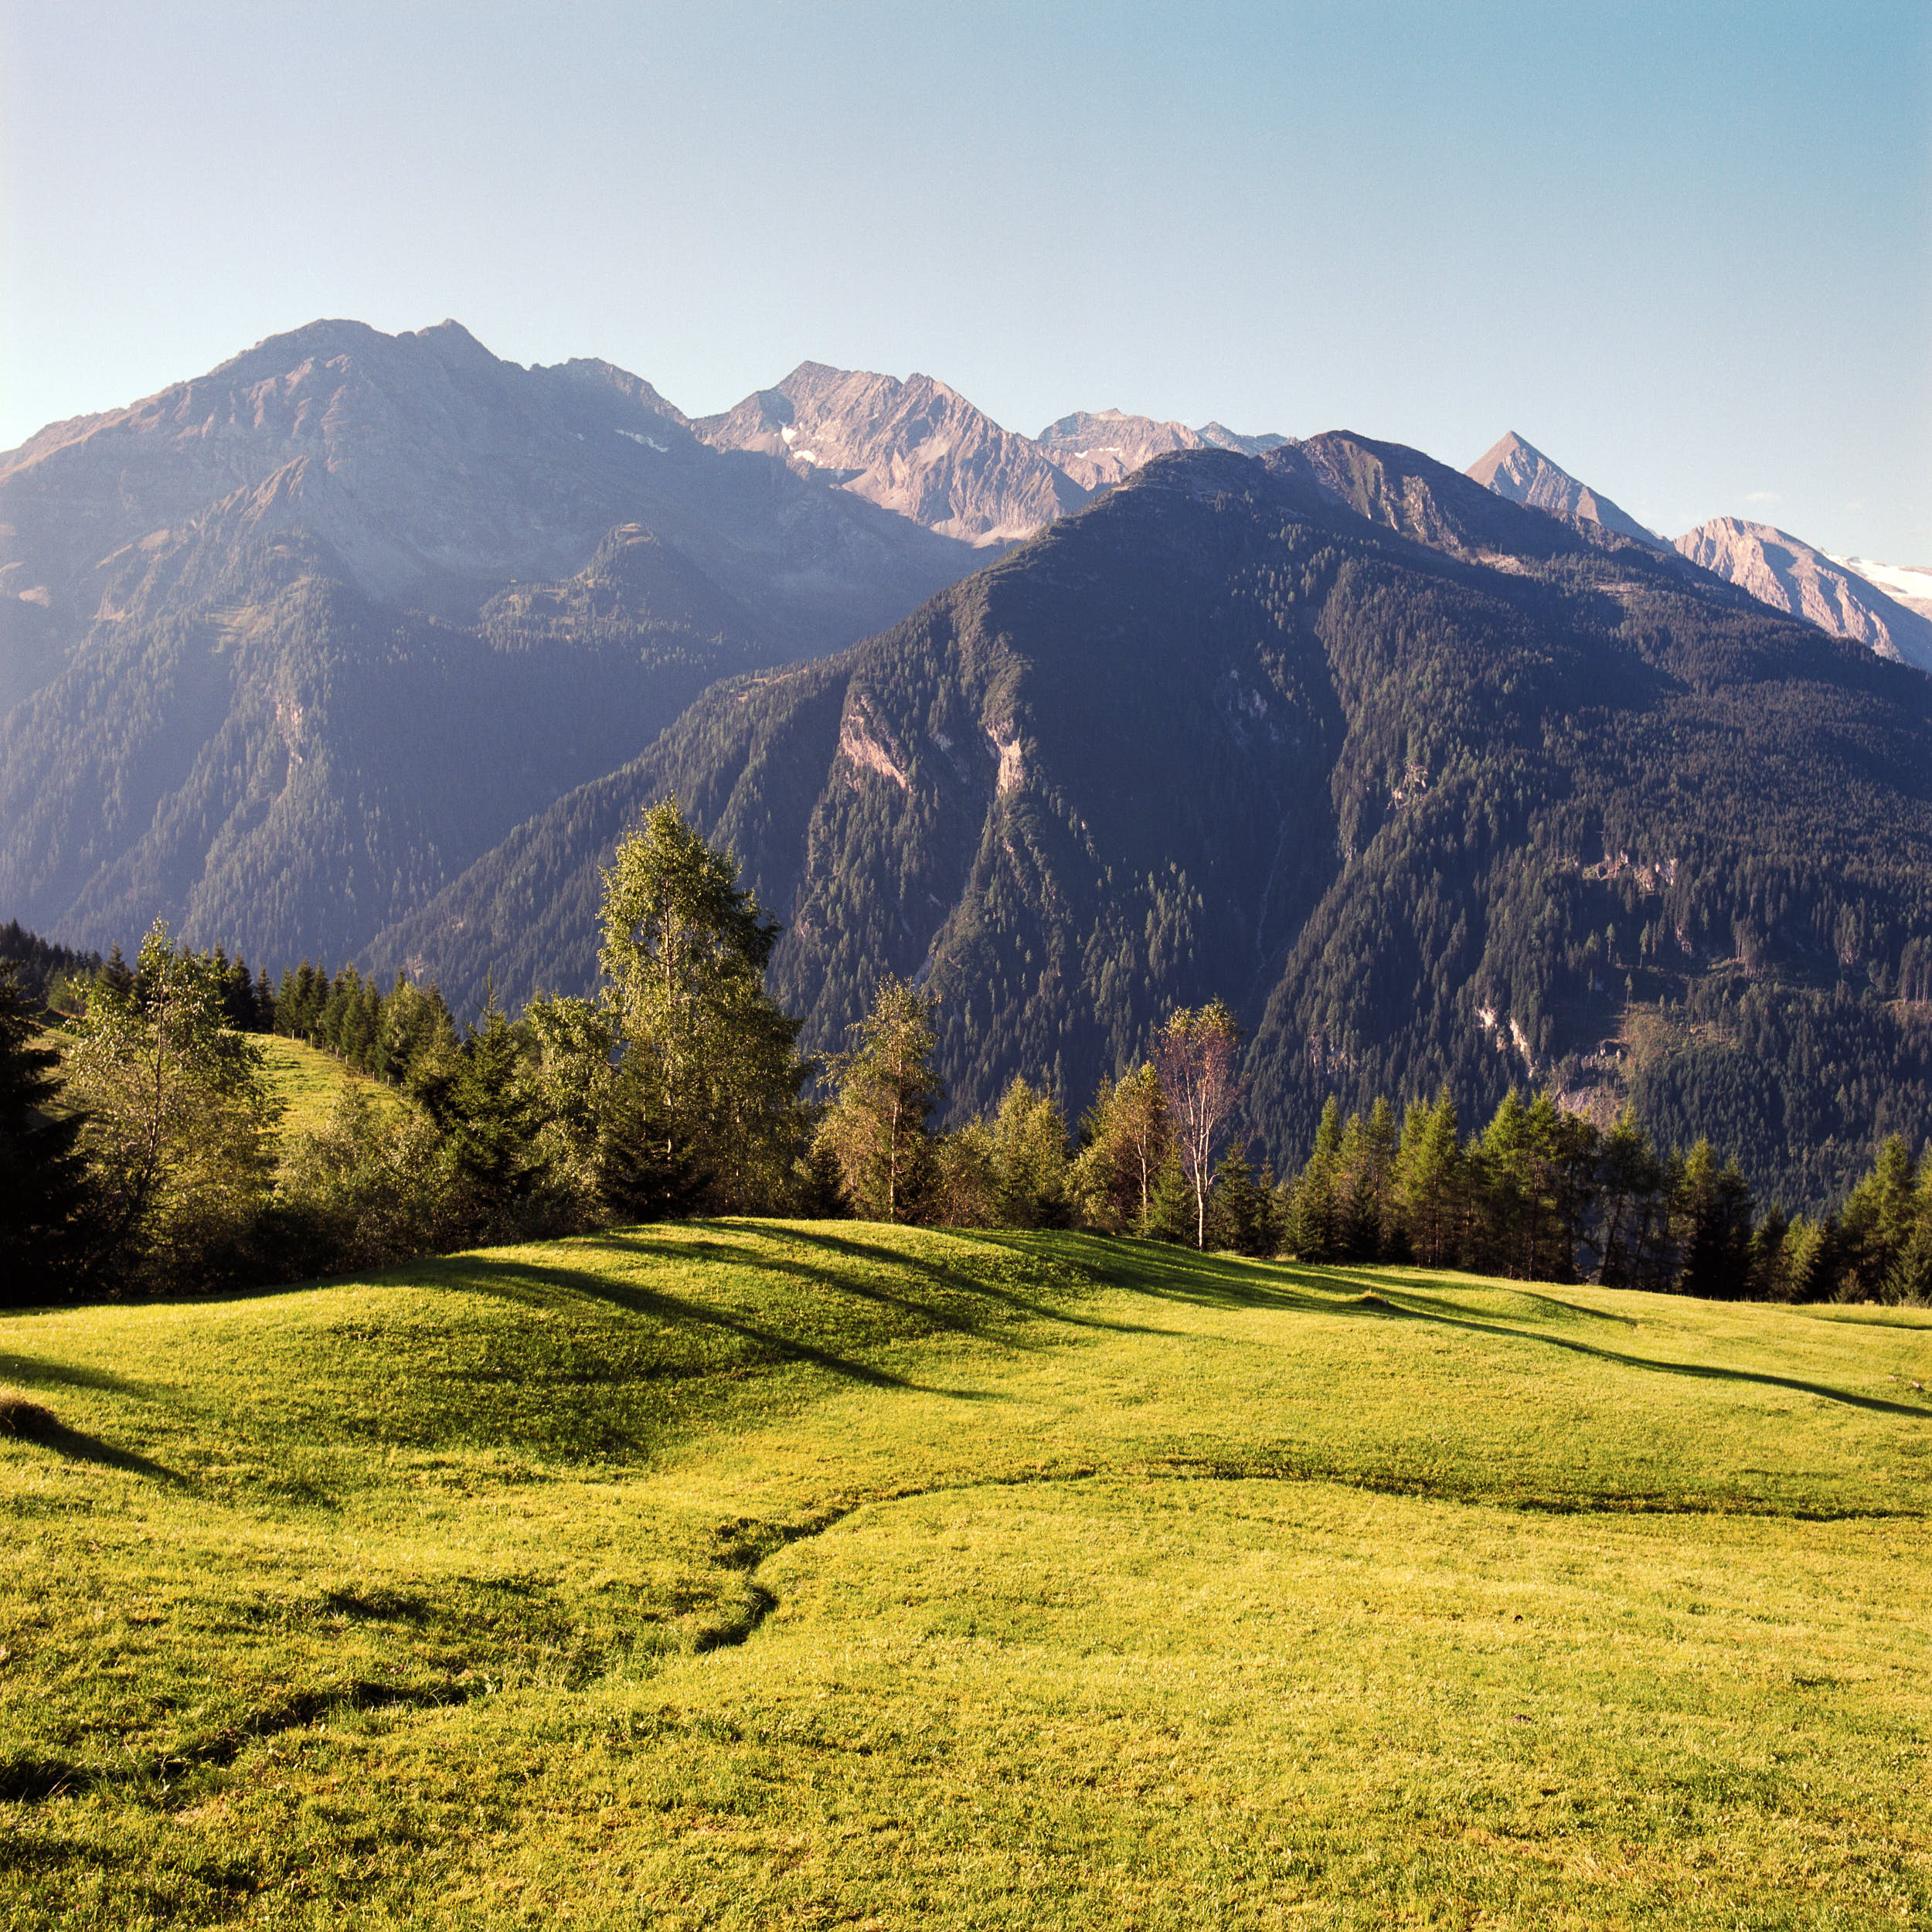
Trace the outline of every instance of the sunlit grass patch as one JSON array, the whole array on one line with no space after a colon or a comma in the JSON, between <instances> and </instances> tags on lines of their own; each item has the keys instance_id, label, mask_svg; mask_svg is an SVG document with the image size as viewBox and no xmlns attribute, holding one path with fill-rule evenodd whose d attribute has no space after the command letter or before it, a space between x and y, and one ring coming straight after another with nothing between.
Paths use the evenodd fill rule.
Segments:
<instances>
[{"instance_id":1,"label":"sunlit grass patch","mask_svg":"<svg viewBox=\"0 0 1932 1932\"><path fill-rule=\"evenodd\" d=\"M254 1036L266 1059L271 1090L284 1107L280 1125L284 1137L318 1127L325 1120L345 1086L357 1083L376 1099L379 1107L391 1107L400 1104L393 1090L354 1070L332 1054L299 1041L275 1035Z\"/></svg>"},{"instance_id":2,"label":"sunlit grass patch","mask_svg":"<svg viewBox=\"0 0 1932 1932\"><path fill-rule=\"evenodd\" d=\"M1398 1270L1277 1268L1124 1241L723 1221L451 1257L357 1281L211 1302L37 1313L0 1323L0 1386L57 1417L56 1434L0 1435L12 1563L0 1594L0 1921L21 1923L1143 1924L1910 1924L1932 1911L1927 1822L1928 1319L1721 1306Z\"/></svg>"}]
</instances>

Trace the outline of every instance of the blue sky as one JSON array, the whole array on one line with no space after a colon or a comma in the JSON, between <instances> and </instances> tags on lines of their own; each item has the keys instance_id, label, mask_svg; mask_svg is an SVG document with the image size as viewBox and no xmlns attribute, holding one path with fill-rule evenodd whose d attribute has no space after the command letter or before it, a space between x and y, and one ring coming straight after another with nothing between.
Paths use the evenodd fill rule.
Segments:
<instances>
[{"instance_id":1,"label":"blue sky","mask_svg":"<svg viewBox=\"0 0 1932 1932\"><path fill-rule=\"evenodd\" d=\"M498 353L523 362L598 354L637 371L693 413L723 407L804 359L943 377L1005 424L1031 433L1067 410L1109 406L1301 435L1338 426L1413 444L1461 466L1510 427L1667 533L1723 512L1773 521L1829 549L1932 565L1932 5L826 5L125 4L0 0L5 145L0 233L0 448L53 418L125 403L318 315L352 315L393 330L457 317Z\"/></svg>"}]
</instances>

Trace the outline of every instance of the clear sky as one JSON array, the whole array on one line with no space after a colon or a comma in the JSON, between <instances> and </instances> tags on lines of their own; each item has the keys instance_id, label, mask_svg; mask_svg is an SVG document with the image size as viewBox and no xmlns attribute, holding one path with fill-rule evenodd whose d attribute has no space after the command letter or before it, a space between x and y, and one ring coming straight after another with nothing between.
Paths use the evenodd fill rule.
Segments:
<instances>
[{"instance_id":1,"label":"clear sky","mask_svg":"<svg viewBox=\"0 0 1932 1932\"><path fill-rule=\"evenodd\" d=\"M1828 549L1932 565L1932 4L1739 4L1074 5L546 4L0 0L5 170L0 240L0 448L53 418L124 403L317 315L353 316L393 331L455 316L498 353L523 362L595 354L641 373L693 414L723 407L804 360L943 377L1004 423L1032 433L1068 410L1107 406L1298 435L1338 427L1414 444L1460 467L1510 427L1666 534L1726 512L1775 522Z\"/></svg>"}]
</instances>

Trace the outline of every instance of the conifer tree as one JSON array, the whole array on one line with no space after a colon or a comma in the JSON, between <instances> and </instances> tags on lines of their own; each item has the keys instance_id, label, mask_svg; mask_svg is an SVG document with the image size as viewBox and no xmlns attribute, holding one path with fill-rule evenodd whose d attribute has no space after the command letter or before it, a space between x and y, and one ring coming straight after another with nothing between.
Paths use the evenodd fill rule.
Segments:
<instances>
[{"instance_id":1,"label":"conifer tree","mask_svg":"<svg viewBox=\"0 0 1932 1932\"><path fill-rule=\"evenodd\" d=\"M34 1013L19 992L13 961L0 961L0 1301L18 1306L49 1300L78 1284L83 1257L82 1218L89 1199L88 1172L79 1141L86 1121L80 1113L57 1111L61 1090L56 1052L36 1044Z\"/></svg>"},{"instance_id":2,"label":"conifer tree","mask_svg":"<svg viewBox=\"0 0 1932 1932\"><path fill-rule=\"evenodd\" d=\"M1218 1165L1212 1200L1210 1224L1211 1246L1250 1257L1262 1257L1273 1253L1275 1243L1271 1188L1258 1186L1251 1163L1240 1148L1230 1148Z\"/></svg>"},{"instance_id":3,"label":"conifer tree","mask_svg":"<svg viewBox=\"0 0 1932 1932\"><path fill-rule=\"evenodd\" d=\"M482 1022L458 1051L420 1070L411 1090L444 1138L445 1155L481 1227L503 1221L547 1175L549 1162L538 1137L543 1112L524 1066L524 1049L515 1029L495 1002L493 988L488 995Z\"/></svg>"},{"instance_id":4,"label":"conifer tree","mask_svg":"<svg viewBox=\"0 0 1932 1932\"><path fill-rule=\"evenodd\" d=\"M764 992L764 975L781 928L765 918L730 855L713 850L689 825L675 798L666 798L647 811L640 829L621 843L604 878L600 954L605 994L629 1078L641 1083L634 1117L661 1138L651 1159L705 1179L716 1206L744 1208L768 1205L785 1192L810 1124L800 1091L814 1069L795 1050L801 1022L783 1012Z\"/></svg>"},{"instance_id":5,"label":"conifer tree","mask_svg":"<svg viewBox=\"0 0 1932 1932\"><path fill-rule=\"evenodd\" d=\"M1465 1183L1458 1115L1454 1100L1445 1086L1434 1107L1410 1106L1405 1121L1393 1188L1414 1260L1430 1268L1448 1266L1458 1252L1460 1199Z\"/></svg>"},{"instance_id":6,"label":"conifer tree","mask_svg":"<svg viewBox=\"0 0 1932 1932\"><path fill-rule=\"evenodd\" d=\"M1752 1205L1749 1189L1733 1163L1719 1168L1709 1140L1699 1139L1684 1162L1676 1198L1675 1213L1682 1230L1678 1240L1683 1260L1678 1287L1682 1293L1712 1298L1733 1299L1745 1293L1750 1278Z\"/></svg>"},{"instance_id":7,"label":"conifer tree","mask_svg":"<svg viewBox=\"0 0 1932 1932\"><path fill-rule=\"evenodd\" d=\"M1294 1188L1286 1236L1287 1246L1298 1260L1324 1263L1340 1258L1340 1215L1338 1192L1344 1130L1337 1098L1332 1094L1325 1103L1308 1160Z\"/></svg>"},{"instance_id":8,"label":"conifer tree","mask_svg":"<svg viewBox=\"0 0 1932 1932\"><path fill-rule=\"evenodd\" d=\"M934 1152L927 1120L943 1088L929 1061L936 1043L929 1002L922 992L889 975L880 981L866 1017L855 1027L858 1046L834 1064L836 1095L820 1124L818 1142L838 1165L845 1196L855 1213L866 1218L889 1222L918 1220L927 1212L936 1180Z\"/></svg>"}]
</instances>

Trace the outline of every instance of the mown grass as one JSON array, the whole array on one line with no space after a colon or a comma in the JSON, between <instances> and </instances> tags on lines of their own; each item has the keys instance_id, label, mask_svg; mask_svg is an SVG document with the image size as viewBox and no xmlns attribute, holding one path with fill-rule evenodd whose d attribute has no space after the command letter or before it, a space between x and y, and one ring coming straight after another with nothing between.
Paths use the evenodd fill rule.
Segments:
<instances>
[{"instance_id":1,"label":"mown grass","mask_svg":"<svg viewBox=\"0 0 1932 1932\"><path fill-rule=\"evenodd\" d=\"M332 1054L303 1043L274 1034L253 1036L264 1055L270 1090L284 1107L279 1124L284 1136L321 1125L345 1087L354 1082L385 1108L396 1104L393 1090L352 1070Z\"/></svg>"},{"instance_id":2,"label":"mown grass","mask_svg":"<svg viewBox=\"0 0 1932 1932\"><path fill-rule=\"evenodd\" d=\"M719 1223L461 1256L378 1277L214 1303L15 1315L0 1326L0 1380L55 1418L0 1444L12 1561L0 1592L0 1921L9 1924L1175 1925L1879 1925L1932 1919L1927 1501L1932 1317L1723 1306L1395 1271L1276 1268L1083 1237L959 1236L838 1224Z\"/></svg>"}]
</instances>

